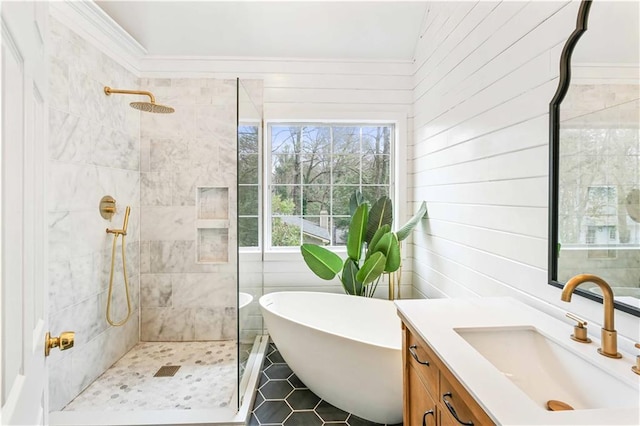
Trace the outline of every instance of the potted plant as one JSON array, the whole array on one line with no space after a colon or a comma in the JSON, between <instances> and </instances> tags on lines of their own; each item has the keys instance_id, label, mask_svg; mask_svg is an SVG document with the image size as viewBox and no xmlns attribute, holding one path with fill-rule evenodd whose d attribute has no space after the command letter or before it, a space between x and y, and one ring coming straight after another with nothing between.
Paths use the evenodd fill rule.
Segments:
<instances>
[{"instance_id":1,"label":"potted plant","mask_svg":"<svg viewBox=\"0 0 640 426\"><path fill-rule=\"evenodd\" d=\"M425 215L427 210L426 201L422 203L417 213L403 226L396 232L392 232L393 213L392 204L389 197L383 196L371 207L365 202L361 193L357 191L352 196L350 202L351 219L347 237L347 257L344 261L336 254L324 247L312 244L301 244L301 252L306 264L318 277L329 281L339 274L339 278L346 293L353 295L372 297L383 274L390 274L398 270L401 265L401 257L400 242L406 238Z\"/></svg>"}]
</instances>

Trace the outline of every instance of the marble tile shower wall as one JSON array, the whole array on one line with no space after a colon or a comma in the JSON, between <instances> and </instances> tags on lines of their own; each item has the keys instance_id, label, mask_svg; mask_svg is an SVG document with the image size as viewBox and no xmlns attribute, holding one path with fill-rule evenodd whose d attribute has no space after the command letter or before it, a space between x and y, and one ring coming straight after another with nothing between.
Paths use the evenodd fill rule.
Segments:
<instances>
[{"instance_id":1,"label":"marble tile shower wall","mask_svg":"<svg viewBox=\"0 0 640 426\"><path fill-rule=\"evenodd\" d=\"M55 334L65 330L76 331L76 342L73 350L62 352L54 350L48 360L50 367L49 387L51 410L59 410L138 342L139 334L138 307L139 283L139 240L140 158L139 153L140 113L128 107L129 97L105 96L103 86L137 88L139 83L136 77L67 27L51 16L49 38L51 48L49 54L50 75L49 207L49 278L50 331ZM110 265L112 237L105 233L105 227L121 227L126 204L132 207L127 240L128 273L134 312L124 327L110 327L106 321L105 314ZM126 313L126 303L124 299L121 254L118 246L113 318L120 319ZM108 193L117 200L119 210L112 222L105 221L98 212L99 199Z\"/></svg>"},{"instance_id":2,"label":"marble tile shower wall","mask_svg":"<svg viewBox=\"0 0 640 426\"><path fill-rule=\"evenodd\" d=\"M158 102L173 106L177 111L172 115L142 114L141 119L141 341L176 341L233 339L236 335L236 187L236 81L216 79L141 79L141 85L155 93ZM228 231L212 231L219 238L210 246L216 249L214 255L228 254L226 259L216 263L197 262L198 258L207 260L208 256L198 256L197 249L198 235L203 242L203 235L198 233L197 187L229 188L213 192L227 197L228 210L225 215L228 219ZM218 247L228 241L228 249ZM217 212L216 219L224 219Z\"/></svg>"}]
</instances>

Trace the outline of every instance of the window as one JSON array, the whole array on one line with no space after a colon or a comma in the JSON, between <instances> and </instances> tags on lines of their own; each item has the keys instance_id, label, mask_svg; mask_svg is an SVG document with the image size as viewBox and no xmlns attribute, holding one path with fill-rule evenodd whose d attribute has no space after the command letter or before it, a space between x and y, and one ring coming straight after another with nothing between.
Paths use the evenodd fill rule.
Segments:
<instances>
[{"instance_id":1,"label":"window","mask_svg":"<svg viewBox=\"0 0 640 426\"><path fill-rule=\"evenodd\" d=\"M261 128L259 123L244 122L238 126L238 185L239 247L256 249L262 246L262 228L265 223L267 248L297 246L304 242L337 246L344 245L349 222L349 199L355 190L360 190L371 204L384 195L392 196L392 157L395 129L392 124L343 124L273 123L268 126L264 152L268 155L263 159L261 141ZM267 167L266 178L267 182L263 182L262 163ZM262 198L263 190L268 202L263 207Z\"/></svg>"},{"instance_id":2,"label":"window","mask_svg":"<svg viewBox=\"0 0 640 426\"><path fill-rule=\"evenodd\" d=\"M587 217L596 218L610 216L617 216L617 207L618 203L616 187L612 186L590 186L587 190L587 196L585 213Z\"/></svg>"},{"instance_id":3,"label":"window","mask_svg":"<svg viewBox=\"0 0 640 426\"><path fill-rule=\"evenodd\" d=\"M260 201L261 197L260 176L260 123L241 123L238 127L238 187L239 247L260 247Z\"/></svg>"},{"instance_id":4,"label":"window","mask_svg":"<svg viewBox=\"0 0 640 426\"><path fill-rule=\"evenodd\" d=\"M297 246L304 242L337 246L344 245L349 222L349 200L354 191L360 190L367 201L374 202L383 195L391 195L391 171L394 131L394 126L390 124L331 124L273 123L268 125L266 152L270 154L267 163L270 170L267 192L269 201L266 211L267 247L286 247Z\"/></svg>"},{"instance_id":5,"label":"window","mask_svg":"<svg viewBox=\"0 0 640 426\"><path fill-rule=\"evenodd\" d=\"M608 244L613 241L613 242L617 242L617 227L609 225L610 226L588 226L586 236L586 244Z\"/></svg>"}]
</instances>

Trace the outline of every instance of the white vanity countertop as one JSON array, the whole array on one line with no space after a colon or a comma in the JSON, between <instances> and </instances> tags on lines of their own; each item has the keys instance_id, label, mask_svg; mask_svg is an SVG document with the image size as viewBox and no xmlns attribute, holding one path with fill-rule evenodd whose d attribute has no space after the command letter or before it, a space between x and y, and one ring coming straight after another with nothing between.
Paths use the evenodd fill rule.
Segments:
<instances>
[{"instance_id":1,"label":"white vanity countertop","mask_svg":"<svg viewBox=\"0 0 640 426\"><path fill-rule=\"evenodd\" d=\"M640 377L630 370L636 359L625 352L622 359L611 359L598 354L599 340L586 344L576 342L570 339L573 327L510 297L491 298L461 299L399 300L395 302L400 317L417 331L421 338L427 342L444 363L497 424L510 425L524 424L533 425L595 425L640 424L640 408L595 409L551 412L538 405L456 332L455 328L508 327L534 327L561 346L583 358L636 389L640 389Z\"/></svg>"}]
</instances>

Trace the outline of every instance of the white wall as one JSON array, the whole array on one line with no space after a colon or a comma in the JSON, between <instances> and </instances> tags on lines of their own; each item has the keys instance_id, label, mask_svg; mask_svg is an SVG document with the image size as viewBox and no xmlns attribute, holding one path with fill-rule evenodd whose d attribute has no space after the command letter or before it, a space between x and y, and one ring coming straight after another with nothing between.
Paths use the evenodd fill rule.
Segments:
<instances>
[{"instance_id":1,"label":"white wall","mask_svg":"<svg viewBox=\"0 0 640 426\"><path fill-rule=\"evenodd\" d=\"M431 2L415 54L413 119L414 141L411 149L409 192L413 207L423 200L428 202L429 220L414 234L413 261L413 288L415 297L451 297L512 296L558 317L570 310L596 324L602 323L602 305L577 296L569 305L560 301L560 290L547 284L548 124L548 104L558 85L560 52L576 21L579 2L482 2ZM615 319L619 333L631 339L639 339L638 318L618 311ZM621 345L631 352L630 341L621 338ZM589 328L599 338L597 325Z\"/></svg>"}]
</instances>

